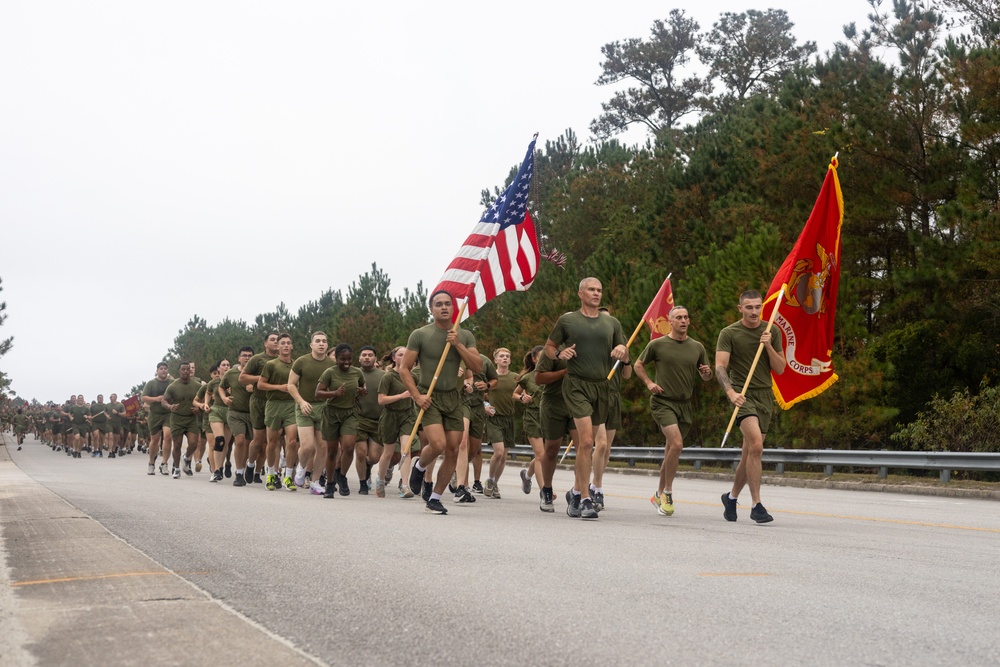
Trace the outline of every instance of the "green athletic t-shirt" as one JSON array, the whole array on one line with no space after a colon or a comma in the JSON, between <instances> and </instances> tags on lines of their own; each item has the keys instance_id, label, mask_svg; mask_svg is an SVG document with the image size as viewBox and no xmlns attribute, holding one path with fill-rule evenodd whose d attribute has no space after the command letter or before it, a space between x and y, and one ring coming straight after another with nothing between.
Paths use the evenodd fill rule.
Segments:
<instances>
[{"instance_id":1,"label":"green athletic t-shirt","mask_svg":"<svg viewBox=\"0 0 1000 667\"><path fill-rule=\"evenodd\" d=\"M112 424L119 425L123 422L125 409L122 403L118 402L108 404L106 411ZM115 410L120 414L113 414Z\"/></svg>"},{"instance_id":2,"label":"green athletic t-shirt","mask_svg":"<svg viewBox=\"0 0 1000 667\"><path fill-rule=\"evenodd\" d=\"M297 387L302 399L309 403L313 403L318 400L315 395L315 390L320 378L327 369L335 365L334 359L327 357L321 360L316 360L310 353L299 357L292 363L292 370L300 377Z\"/></svg>"},{"instance_id":3,"label":"green athletic t-shirt","mask_svg":"<svg viewBox=\"0 0 1000 667\"><path fill-rule=\"evenodd\" d=\"M178 405L175 414L183 416L190 416L194 414L193 406L193 402L202 386L193 380L186 383L178 379L171 383L167 388L164 395L168 403Z\"/></svg>"},{"instance_id":4,"label":"green athletic t-shirt","mask_svg":"<svg viewBox=\"0 0 1000 667\"><path fill-rule=\"evenodd\" d=\"M255 355L249 360L243 370L245 374L253 376L260 376L264 366L269 361L277 358L262 352ZM251 393L253 400L257 401L262 405L268 399L267 392L261 391L257 391L255 386Z\"/></svg>"},{"instance_id":5,"label":"green athletic t-shirt","mask_svg":"<svg viewBox=\"0 0 1000 667\"><path fill-rule=\"evenodd\" d=\"M498 377L495 366L492 361L484 355L480 354L482 366L481 372L473 375L472 380L474 384L477 382L485 382L488 386L490 382L498 379ZM471 393L465 395L465 404L473 408L477 407L481 408L483 404L486 392L482 392L474 389Z\"/></svg>"},{"instance_id":6,"label":"green athletic t-shirt","mask_svg":"<svg viewBox=\"0 0 1000 667\"><path fill-rule=\"evenodd\" d=\"M196 399L201 403L205 403L208 390L208 385L204 383L199 383L199 387L198 391L196 395ZM193 378L191 382L194 382Z\"/></svg>"},{"instance_id":7,"label":"green athletic t-shirt","mask_svg":"<svg viewBox=\"0 0 1000 667\"><path fill-rule=\"evenodd\" d=\"M72 423L76 425L83 425L87 423L85 417L90 415L90 406L86 405L73 405L69 411L72 419Z\"/></svg>"},{"instance_id":8,"label":"green athletic t-shirt","mask_svg":"<svg viewBox=\"0 0 1000 667\"><path fill-rule=\"evenodd\" d=\"M333 408L346 410L354 408L358 391L365 383L361 368L351 367L345 372L335 365L325 370L319 381L328 391L338 390L341 386L345 386L346 390L343 396L327 399L327 405Z\"/></svg>"},{"instance_id":9,"label":"green athletic t-shirt","mask_svg":"<svg viewBox=\"0 0 1000 667\"><path fill-rule=\"evenodd\" d=\"M384 373L379 383L377 394L392 396L408 392L399 375L398 371L394 369ZM394 412L405 412L413 409L413 402L412 398L406 398L384 406L384 409Z\"/></svg>"},{"instance_id":10,"label":"green athletic t-shirt","mask_svg":"<svg viewBox=\"0 0 1000 667\"><path fill-rule=\"evenodd\" d=\"M269 384L276 385L284 385L288 383L288 378L292 368L292 362L284 362L279 358L275 358L268 361L264 366L260 373L261 378ZM283 391L273 390L267 392L267 400L284 401L290 401L294 400L290 394Z\"/></svg>"},{"instance_id":11,"label":"green athletic t-shirt","mask_svg":"<svg viewBox=\"0 0 1000 667\"><path fill-rule=\"evenodd\" d=\"M525 393L532 397L532 404L527 405L533 405L537 408L541 394L538 393L541 387L535 382L535 375L536 371L531 371L524 374L517 382L517 386L520 386ZM540 356L539 361L544 354Z\"/></svg>"},{"instance_id":12,"label":"green athletic t-shirt","mask_svg":"<svg viewBox=\"0 0 1000 667\"><path fill-rule=\"evenodd\" d=\"M250 410L250 399L251 395L246 389L246 385L241 384L238 379L242 369L234 367L229 370L223 377L220 386L232 399L228 409L238 412L248 413Z\"/></svg>"},{"instance_id":13,"label":"green athletic t-shirt","mask_svg":"<svg viewBox=\"0 0 1000 667\"><path fill-rule=\"evenodd\" d=\"M148 381L143 389L142 396L156 398L164 395L167 388L170 384L170 380L165 380L161 381L155 378ZM144 403L151 413L156 414L168 414L169 412L160 402L155 402L147 405Z\"/></svg>"},{"instance_id":14,"label":"green athletic t-shirt","mask_svg":"<svg viewBox=\"0 0 1000 667\"><path fill-rule=\"evenodd\" d=\"M205 400L210 406L217 405L224 406L219 398L217 391L221 384L221 377L212 379L206 386Z\"/></svg>"},{"instance_id":15,"label":"green athletic t-shirt","mask_svg":"<svg viewBox=\"0 0 1000 667\"><path fill-rule=\"evenodd\" d=\"M426 377L421 377L419 388L423 394L433 379L433 374L437 367L442 355L450 329L441 329L432 323L411 332L406 345L407 349L417 352L421 367L427 369ZM458 385L458 373L462 358L452 346L449 350L435 386L435 391L454 391ZM473 334L465 329L458 329L459 342L467 348L475 348L476 342Z\"/></svg>"},{"instance_id":16,"label":"green athletic t-shirt","mask_svg":"<svg viewBox=\"0 0 1000 667\"><path fill-rule=\"evenodd\" d=\"M702 343L690 338L679 341L666 336L650 341L639 357L639 361L646 365L652 364L653 373L648 375L663 389L663 393L656 396L675 401L688 401L694 393L695 379L699 377L698 365L708 365L707 353Z\"/></svg>"},{"instance_id":17,"label":"green athletic t-shirt","mask_svg":"<svg viewBox=\"0 0 1000 667\"><path fill-rule=\"evenodd\" d=\"M766 329L766 323L761 322L756 329L747 329L740 320L720 331L716 350L730 353L728 373L733 388L738 392L742 389L760 344L760 337ZM772 387L769 358L766 353L763 350L747 391L768 389ZM781 354L780 334L777 329L772 329L771 346Z\"/></svg>"},{"instance_id":18,"label":"green athletic t-shirt","mask_svg":"<svg viewBox=\"0 0 1000 667\"><path fill-rule=\"evenodd\" d=\"M497 415L504 416L514 416L514 405L513 392L517 385L517 374L509 370L507 374L498 374L498 380L496 385L489 393L490 401L496 410Z\"/></svg>"},{"instance_id":19,"label":"green athletic t-shirt","mask_svg":"<svg viewBox=\"0 0 1000 667\"><path fill-rule=\"evenodd\" d=\"M104 403L93 402L90 407L90 413L93 418L92 422L95 424L103 424L107 423L107 417L106 410L108 404Z\"/></svg>"},{"instance_id":20,"label":"green athletic t-shirt","mask_svg":"<svg viewBox=\"0 0 1000 667\"><path fill-rule=\"evenodd\" d=\"M358 415L364 418L378 420L383 408L378 404L377 399L378 394L377 390L380 385L381 380L385 373L382 369L374 368L366 373L362 367L362 374L365 379L365 385L367 389L367 394L358 398L357 404L358 408Z\"/></svg>"},{"instance_id":21,"label":"green athletic t-shirt","mask_svg":"<svg viewBox=\"0 0 1000 667\"><path fill-rule=\"evenodd\" d=\"M607 379L613 364L610 354L613 348L627 343L620 323L616 318L602 313L595 317L587 317L579 310L561 315L548 339L558 346L564 344L568 346L575 345L576 356L568 360L569 375L585 380L598 381Z\"/></svg>"},{"instance_id":22,"label":"green athletic t-shirt","mask_svg":"<svg viewBox=\"0 0 1000 667\"><path fill-rule=\"evenodd\" d=\"M540 373L555 372L563 370L567 368L567 361L557 358L553 360L548 358L544 353L539 358L535 372L535 376ZM562 390L563 376L557 380L540 386L543 395L547 397L558 397L561 402L562 398Z\"/></svg>"}]
</instances>

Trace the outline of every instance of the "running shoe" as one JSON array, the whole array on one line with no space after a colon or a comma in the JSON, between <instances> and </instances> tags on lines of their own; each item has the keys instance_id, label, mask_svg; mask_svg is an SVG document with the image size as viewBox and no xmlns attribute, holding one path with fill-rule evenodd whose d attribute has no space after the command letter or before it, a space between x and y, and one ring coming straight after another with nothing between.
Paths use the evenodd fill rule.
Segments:
<instances>
[{"instance_id":1,"label":"running shoe","mask_svg":"<svg viewBox=\"0 0 1000 667\"><path fill-rule=\"evenodd\" d=\"M566 492L567 507L566 511L568 516L574 518L578 518L581 516L580 501L580 496L573 495L572 490Z\"/></svg>"},{"instance_id":2,"label":"running shoe","mask_svg":"<svg viewBox=\"0 0 1000 667\"><path fill-rule=\"evenodd\" d=\"M443 505L439 499L429 499L426 503L424 512L434 514L443 515L447 514L447 509Z\"/></svg>"},{"instance_id":3,"label":"running shoe","mask_svg":"<svg viewBox=\"0 0 1000 667\"><path fill-rule=\"evenodd\" d=\"M521 469L520 474L522 485L522 490L524 494L530 494L532 487L532 481L531 477L527 474L527 469Z\"/></svg>"},{"instance_id":4,"label":"running shoe","mask_svg":"<svg viewBox=\"0 0 1000 667\"><path fill-rule=\"evenodd\" d=\"M304 468L300 465L297 465L295 474L294 479L295 486L300 487L305 486L306 472Z\"/></svg>"},{"instance_id":5,"label":"running shoe","mask_svg":"<svg viewBox=\"0 0 1000 667\"><path fill-rule=\"evenodd\" d=\"M452 493L456 493L458 488L457 472L453 472L453 474L449 483L449 491Z\"/></svg>"},{"instance_id":6,"label":"running shoe","mask_svg":"<svg viewBox=\"0 0 1000 667\"><path fill-rule=\"evenodd\" d=\"M386 493L385 491L386 487L386 481L376 476L375 489L375 493L376 497L381 498L386 498Z\"/></svg>"},{"instance_id":7,"label":"running shoe","mask_svg":"<svg viewBox=\"0 0 1000 667\"><path fill-rule=\"evenodd\" d=\"M286 489L290 491L296 491L298 487L295 485L293 480L291 476L285 476L283 480L283 484Z\"/></svg>"},{"instance_id":8,"label":"running shoe","mask_svg":"<svg viewBox=\"0 0 1000 667\"><path fill-rule=\"evenodd\" d=\"M479 480L475 480L470 490L474 493L483 494L484 492L484 488Z\"/></svg>"},{"instance_id":9,"label":"running shoe","mask_svg":"<svg viewBox=\"0 0 1000 667\"><path fill-rule=\"evenodd\" d=\"M253 483L255 484L259 484L263 483L260 473L255 472L253 476Z\"/></svg>"},{"instance_id":10,"label":"running shoe","mask_svg":"<svg viewBox=\"0 0 1000 667\"><path fill-rule=\"evenodd\" d=\"M408 485L411 490L422 489L424 471L418 469L415 461L414 460L409 476Z\"/></svg>"},{"instance_id":11,"label":"running shoe","mask_svg":"<svg viewBox=\"0 0 1000 667\"><path fill-rule=\"evenodd\" d=\"M413 498L414 494L407 485L401 485L399 492L399 497L405 499Z\"/></svg>"},{"instance_id":12,"label":"running shoe","mask_svg":"<svg viewBox=\"0 0 1000 667\"><path fill-rule=\"evenodd\" d=\"M759 502L751 508L750 518L757 523L767 523L773 521L773 517L768 513L763 504Z\"/></svg>"},{"instance_id":13,"label":"running shoe","mask_svg":"<svg viewBox=\"0 0 1000 667\"><path fill-rule=\"evenodd\" d=\"M325 487L317 481L315 481L310 483L309 488L310 493L314 495L325 495Z\"/></svg>"},{"instance_id":14,"label":"running shoe","mask_svg":"<svg viewBox=\"0 0 1000 667\"><path fill-rule=\"evenodd\" d=\"M169 473L167 464L165 462L160 464L159 469L161 474L164 475L168 475Z\"/></svg>"},{"instance_id":15,"label":"running shoe","mask_svg":"<svg viewBox=\"0 0 1000 667\"><path fill-rule=\"evenodd\" d=\"M595 508L593 502L590 498L586 498L581 501L579 512L580 512L579 516L583 519L598 519L598 512Z\"/></svg>"},{"instance_id":16,"label":"running shoe","mask_svg":"<svg viewBox=\"0 0 1000 667\"><path fill-rule=\"evenodd\" d=\"M425 502L429 502L431 494L433 493L433 483L424 481L422 484L422 490L421 497Z\"/></svg>"},{"instance_id":17,"label":"running shoe","mask_svg":"<svg viewBox=\"0 0 1000 667\"><path fill-rule=\"evenodd\" d=\"M242 487L246 486L246 481L244 475L236 474L233 483L233 487Z\"/></svg>"},{"instance_id":18,"label":"running shoe","mask_svg":"<svg viewBox=\"0 0 1000 667\"><path fill-rule=\"evenodd\" d=\"M198 460L195 465L195 471L200 473L202 471L203 467L203 462L200 460Z\"/></svg>"},{"instance_id":19,"label":"running shoe","mask_svg":"<svg viewBox=\"0 0 1000 667\"><path fill-rule=\"evenodd\" d=\"M266 480L266 489L269 491L273 491L277 489L279 483L277 474L268 474Z\"/></svg>"},{"instance_id":20,"label":"running shoe","mask_svg":"<svg viewBox=\"0 0 1000 667\"><path fill-rule=\"evenodd\" d=\"M552 491L549 489L543 489L539 491L540 499L539 510L545 512L554 512L554 501Z\"/></svg>"},{"instance_id":21,"label":"running shoe","mask_svg":"<svg viewBox=\"0 0 1000 667\"><path fill-rule=\"evenodd\" d=\"M599 512L605 510L604 497L603 492L597 492L592 495L592 500L595 510Z\"/></svg>"},{"instance_id":22,"label":"running shoe","mask_svg":"<svg viewBox=\"0 0 1000 667\"><path fill-rule=\"evenodd\" d=\"M359 495L369 495L369 486L367 481L362 480L359 485Z\"/></svg>"},{"instance_id":23,"label":"running shoe","mask_svg":"<svg viewBox=\"0 0 1000 667\"><path fill-rule=\"evenodd\" d=\"M390 465L386 473L385 482L387 486L391 481L393 477L393 472L394 466Z\"/></svg>"},{"instance_id":24,"label":"running shoe","mask_svg":"<svg viewBox=\"0 0 1000 667\"><path fill-rule=\"evenodd\" d=\"M338 473L337 476L338 477L337 481L338 491L342 496L346 496L350 495L350 491L347 477L343 474Z\"/></svg>"},{"instance_id":25,"label":"running shoe","mask_svg":"<svg viewBox=\"0 0 1000 667\"><path fill-rule=\"evenodd\" d=\"M737 500L729 498L729 493L727 492L722 494L721 499L724 506L724 518L728 521L736 522L738 518L737 513Z\"/></svg>"},{"instance_id":26,"label":"running shoe","mask_svg":"<svg viewBox=\"0 0 1000 667\"><path fill-rule=\"evenodd\" d=\"M324 489L323 498L328 499L333 499L336 494L336 484L331 481L325 485Z\"/></svg>"},{"instance_id":27,"label":"running shoe","mask_svg":"<svg viewBox=\"0 0 1000 667\"><path fill-rule=\"evenodd\" d=\"M173 468L172 474L171 476L175 479L179 479L181 471L177 468Z\"/></svg>"},{"instance_id":28,"label":"running shoe","mask_svg":"<svg viewBox=\"0 0 1000 667\"><path fill-rule=\"evenodd\" d=\"M662 514L660 511L660 496L659 492L654 492L654 495L649 498L649 502L656 508L658 512Z\"/></svg>"},{"instance_id":29,"label":"running shoe","mask_svg":"<svg viewBox=\"0 0 1000 667\"><path fill-rule=\"evenodd\" d=\"M244 473L244 477L246 484L254 484L254 476L255 472L253 467L247 467Z\"/></svg>"},{"instance_id":30,"label":"running shoe","mask_svg":"<svg viewBox=\"0 0 1000 667\"><path fill-rule=\"evenodd\" d=\"M193 475L191 464L191 460L186 458L182 458L182 467L184 474L189 476Z\"/></svg>"},{"instance_id":31,"label":"running shoe","mask_svg":"<svg viewBox=\"0 0 1000 667\"><path fill-rule=\"evenodd\" d=\"M221 481L223 477L221 470L214 471L209 481L215 483Z\"/></svg>"},{"instance_id":32,"label":"running shoe","mask_svg":"<svg viewBox=\"0 0 1000 667\"><path fill-rule=\"evenodd\" d=\"M472 503L476 502L475 497L463 486L459 486L454 495L454 501L458 503Z\"/></svg>"},{"instance_id":33,"label":"running shoe","mask_svg":"<svg viewBox=\"0 0 1000 667\"><path fill-rule=\"evenodd\" d=\"M155 465L153 464L149 464L148 466L148 470L147 474L150 475L155 475L156 473Z\"/></svg>"},{"instance_id":34,"label":"running shoe","mask_svg":"<svg viewBox=\"0 0 1000 667\"><path fill-rule=\"evenodd\" d=\"M226 478L230 478L232 475L232 466L230 461L225 462L224 470L224 474Z\"/></svg>"},{"instance_id":35,"label":"running shoe","mask_svg":"<svg viewBox=\"0 0 1000 667\"><path fill-rule=\"evenodd\" d=\"M668 492L664 492L660 497L660 505L658 509L659 513L664 516L672 516L674 512L674 506L672 498L672 493Z\"/></svg>"}]
</instances>

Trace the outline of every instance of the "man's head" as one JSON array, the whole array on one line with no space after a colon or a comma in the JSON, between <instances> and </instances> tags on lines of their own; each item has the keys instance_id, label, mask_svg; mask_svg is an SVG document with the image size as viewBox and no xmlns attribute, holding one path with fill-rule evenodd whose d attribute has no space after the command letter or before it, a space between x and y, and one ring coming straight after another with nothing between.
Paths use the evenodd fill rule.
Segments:
<instances>
[{"instance_id":1,"label":"man's head","mask_svg":"<svg viewBox=\"0 0 1000 667\"><path fill-rule=\"evenodd\" d=\"M375 366L377 358L377 354L374 348L368 344L360 348L359 353L359 364L364 371L371 371Z\"/></svg>"},{"instance_id":2,"label":"man's head","mask_svg":"<svg viewBox=\"0 0 1000 667\"><path fill-rule=\"evenodd\" d=\"M587 277L580 281L579 285L578 294L581 300L581 305L592 308L598 308L604 291L601 283L597 278L591 277Z\"/></svg>"},{"instance_id":3,"label":"man's head","mask_svg":"<svg viewBox=\"0 0 1000 667\"><path fill-rule=\"evenodd\" d=\"M112 403L116 403L117 401L117 394L111 394L110 396L110 400Z\"/></svg>"},{"instance_id":4,"label":"man's head","mask_svg":"<svg viewBox=\"0 0 1000 667\"><path fill-rule=\"evenodd\" d=\"M179 379L183 382L189 382L193 374L192 367L192 363L189 361L182 361L179 367Z\"/></svg>"},{"instance_id":5,"label":"man's head","mask_svg":"<svg viewBox=\"0 0 1000 667\"><path fill-rule=\"evenodd\" d=\"M496 349L494 352L494 362L501 368L508 368L511 360L511 353L509 349L501 347Z\"/></svg>"},{"instance_id":6,"label":"man's head","mask_svg":"<svg viewBox=\"0 0 1000 667\"><path fill-rule=\"evenodd\" d=\"M285 332L278 335L277 346L279 356L286 358L291 355L293 345L291 335Z\"/></svg>"},{"instance_id":7,"label":"man's head","mask_svg":"<svg viewBox=\"0 0 1000 667\"><path fill-rule=\"evenodd\" d=\"M684 306L675 305L668 313L668 319L672 333L682 336L686 336L688 328L690 324L690 319L688 311Z\"/></svg>"},{"instance_id":8,"label":"man's head","mask_svg":"<svg viewBox=\"0 0 1000 667\"><path fill-rule=\"evenodd\" d=\"M337 365L343 372L349 369L353 361L353 349L348 343L342 343L337 345L334 351L334 358Z\"/></svg>"},{"instance_id":9,"label":"man's head","mask_svg":"<svg viewBox=\"0 0 1000 667\"><path fill-rule=\"evenodd\" d=\"M270 356L277 354L279 333L271 331L264 335L264 344L265 352Z\"/></svg>"},{"instance_id":10,"label":"man's head","mask_svg":"<svg viewBox=\"0 0 1000 667\"><path fill-rule=\"evenodd\" d=\"M328 338L324 331L316 331L311 334L310 341L310 349L313 356L318 359L325 359L328 346Z\"/></svg>"},{"instance_id":11,"label":"man's head","mask_svg":"<svg viewBox=\"0 0 1000 667\"><path fill-rule=\"evenodd\" d=\"M246 364L254 354L253 348L249 346L245 346L239 349L238 356L238 361L241 367L245 366Z\"/></svg>"},{"instance_id":12,"label":"man's head","mask_svg":"<svg viewBox=\"0 0 1000 667\"><path fill-rule=\"evenodd\" d=\"M168 375L168 366L166 362L159 362L156 367L156 376L158 380L162 381L166 379Z\"/></svg>"},{"instance_id":13,"label":"man's head","mask_svg":"<svg viewBox=\"0 0 1000 667\"><path fill-rule=\"evenodd\" d=\"M741 314L742 318L742 323L749 328L756 328L760 323L761 313L763 305L763 300L761 294L754 290L747 290L740 295L738 310Z\"/></svg>"},{"instance_id":14,"label":"man's head","mask_svg":"<svg viewBox=\"0 0 1000 667\"><path fill-rule=\"evenodd\" d=\"M103 395L99 394L97 397L97 403L102 404L100 403L104 403L104 399Z\"/></svg>"},{"instance_id":15,"label":"man's head","mask_svg":"<svg viewBox=\"0 0 1000 667\"><path fill-rule=\"evenodd\" d=\"M438 290L432 294L429 300L430 308L433 319L438 323L451 322L454 310L454 301L452 295L448 292L444 290Z\"/></svg>"}]
</instances>

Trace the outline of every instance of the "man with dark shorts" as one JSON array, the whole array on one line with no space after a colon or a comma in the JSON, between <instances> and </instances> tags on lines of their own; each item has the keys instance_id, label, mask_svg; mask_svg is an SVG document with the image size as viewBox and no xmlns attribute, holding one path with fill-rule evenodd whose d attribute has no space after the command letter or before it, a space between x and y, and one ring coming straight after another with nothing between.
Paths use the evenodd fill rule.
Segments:
<instances>
[{"instance_id":1,"label":"man with dark shorts","mask_svg":"<svg viewBox=\"0 0 1000 667\"><path fill-rule=\"evenodd\" d=\"M314 470L324 470L328 446L322 435L322 424L325 402L316 397L315 393L319 380L327 369L334 365L334 360L327 355L328 345L327 335L322 330L311 333L310 342L310 353L299 357L293 363L288 382L289 392L296 404L295 415L299 441L298 464L293 481L297 487L309 486L313 493L326 491L317 479L313 488L312 475Z\"/></svg>"},{"instance_id":2,"label":"man with dark shorts","mask_svg":"<svg viewBox=\"0 0 1000 667\"><path fill-rule=\"evenodd\" d=\"M166 362L158 362L156 369L156 376L145 384L140 401L148 408L147 424L150 437L148 451L148 475L155 475L156 469L156 460L162 445L163 457L159 468L162 475L169 474L167 465L170 449L170 443L163 443L163 428L170 412L163 404L163 395L170 383L168 379L168 367Z\"/></svg>"},{"instance_id":3,"label":"man with dark shorts","mask_svg":"<svg viewBox=\"0 0 1000 667\"><path fill-rule=\"evenodd\" d=\"M365 382L366 392L358 397L356 404L356 410L358 421L355 449L355 466L360 482L359 494L365 495L369 494L371 468L380 460L382 444L378 423L383 408L378 401L378 390L384 371L377 367L377 353L371 345L360 347L358 360Z\"/></svg>"},{"instance_id":4,"label":"man with dark shorts","mask_svg":"<svg viewBox=\"0 0 1000 667\"><path fill-rule=\"evenodd\" d=\"M539 410L540 429L543 440L543 456L535 461L538 468L537 478L541 487L539 509L544 512L554 512L554 501L553 480L558 458L564 439L568 435L573 441L577 440L576 426L566 407L562 391L563 380L568 370L567 362L559 358L551 359L543 352L539 357L535 372L535 381L539 386L541 396Z\"/></svg>"},{"instance_id":5,"label":"man with dark shorts","mask_svg":"<svg viewBox=\"0 0 1000 667\"><path fill-rule=\"evenodd\" d=\"M265 411L267 396L265 391L256 391L257 384L260 378L260 373L266 363L278 356L278 333L272 331L264 335L264 352L254 355L242 369L237 381L242 385L251 387L250 413L253 436L249 451L249 458L247 482L261 483L260 472L265 466L266 450L266 440Z\"/></svg>"},{"instance_id":6,"label":"man with dark shorts","mask_svg":"<svg viewBox=\"0 0 1000 667\"><path fill-rule=\"evenodd\" d=\"M704 345L686 335L691 321L687 309L682 306L674 306L668 313L670 328L668 335L650 341L634 364L636 374L651 393L650 406L653 417L665 438L664 458L661 464L657 490L651 500L660 515L671 516L674 512L672 484L676 474L685 437L693 421L691 403L694 387L694 378L699 375L703 381L708 381L712 375ZM654 364L655 382L648 376L645 364Z\"/></svg>"},{"instance_id":7,"label":"man with dark shorts","mask_svg":"<svg viewBox=\"0 0 1000 667\"><path fill-rule=\"evenodd\" d=\"M431 295L429 301L433 322L412 332L408 339L400 373L400 377L418 408L424 410L422 425L428 442L410 472L409 487L414 490L422 487L424 472L443 451L444 460L439 469L436 482L426 503L425 512L442 515L447 513L440 499L456 467L458 452L464 432L463 398L458 388L458 371L462 361L473 374L481 371L481 360L473 334L462 328L453 329L454 300L448 292L440 290ZM445 359L432 395L428 396L427 392L443 354ZM418 360L422 370L419 387L411 372ZM445 344L450 344L448 355L444 355Z\"/></svg>"},{"instance_id":8,"label":"man with dark shorts","mask_svg":"<svg viewBox=\"0 0 1000 667\"><path fill-rule=\"evenodd\" d=\"M192 365L184 360L179 367L179 378L170 384L164 393L162 404L170 411L169 430L172 440L172 457L173 463L172 478L179 479L181 471L180 465L183 459L183 472L189 476L193 475L191 464L191 458L198 445L200 434L200 424L201 416L193 405L201 385L192 378ZM185 435L188 443L186 451L182 458L182 445Z\"/></svg>"},{"instance_id":9,"label":"man with dark shorts","mask_svg":"<svg viewBox=\"0 0 1000 667\"><path fill-rule=\"evenodd\" d=\"M111 440L108 444L110 449L109 458L115 458L117 455L125 453L124 443L127 432L127 424L125 421L125 408L118 400L117 394L111 394L109 403L106 408L110 430L110 434Z\"/></svg>"},{"instance_id":10,"label":"man with dark shorts","mask_svg":"<svg viewBox=\"0 0 1000 667\"><path fill-rule=\"evenodd\" d=\"M742 451L731 492L722 494L724 517L727 521L737 521L737 498L744 486L749 486L752 499L750 518L759 524L774 521L760 501L761 463L763 444L769 425L774 403L772 390L771 373L781 374L785 370L786 362L780 336L773 335L761 319L763 300L760 292L749 290L740 295L738 310L742 319L720 331L716 351L715 369L718 381L732 404L738 407L737 420L743 439ZM745 395L733 387L743 388L760 344L766 353L760 356Z\"/></svg>"},{"instance_id":11,"label":"man with dark shorts","mask_svg":"<svg viewBox=\"0 0 1000 667\"><path fill-rule=\"evenodd\" d=\"M267 362L261 370L257 386L258 391L262 390L267 393L267 401L265 407L265 422L267 437L267 476L266 489L275 490L280 482L288 491L295 491L296 487L293 480L294 470L297 464L298 444L295 411L295 402L288 389L288 381L292 368L292 356L293 342L289 333L281 333L278 339L278 357ZM285 465L283 477L280 467L282 444L284 442Z\"/></svg>"},{"instance_id":12,"label":"man with dark shorts","mask_svg":"<svg viewBox=\"0 0 1000 667\"><path fill-rule=\"evenodd\" d=\"M580 310L562 315L557 321L545 345L545 354L551 359L558 357L567 361L568 372L563 381L563 394L567 409L574 420L578 437L575 467L576 481L574 488L567 494L567 514L572 517L596 519L598 514L589 495L593 450L598 427L606 422L610 402L608 377L614 360L627 361L628 355L624 333L618 319L598 312L604 289L598 279L589 276L581 281L578 292L581 302Z\"/></svg>"}]
</instances>

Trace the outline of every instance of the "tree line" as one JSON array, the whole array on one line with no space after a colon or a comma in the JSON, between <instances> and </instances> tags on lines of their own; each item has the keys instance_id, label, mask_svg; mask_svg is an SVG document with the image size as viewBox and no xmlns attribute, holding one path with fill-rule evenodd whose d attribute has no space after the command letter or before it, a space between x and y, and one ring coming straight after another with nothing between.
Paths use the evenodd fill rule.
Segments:
<instances>
[{"instance_id":1,"label":"tree line","mask_svg":"<svg viewBox=\"0 0 1000 667\"><path fill-rule=\"evenodd\" d=\"M845 25L843 40L821 55L812 43L798 43L787 15L781 9L724 14L706 31L679 9L653 24L649 35L606 44L599 84L617 86L590 128L596 138L585 144L571 129L537 149L532 209L543 248L567 255L564 269L545 263L530 291L500 296L468 321L484 354L504 345L517 355L544 341L556 316L577 307L576 285L583 275L602 279L608 304L628 331L638 322L663 279L672 272L675 300L692 311L691 334L713 351L719 330L736 319L736 297L743 289L766 289L809 215L831 157L838 152L845 209L834 365L841 379L824 394L777 415L768 442L789 448L998 448L995 438L948 439L951 425L971 411L995 427L998 408L993 387L1000 372L1000 268L1000 0L943 0L935 5L897 0L890 7L874 0L862 26ZM299 342L313 329L324 329L333 340L375 345L381 352L405 341L410 330L428 321L424 286L391 298L389 277L374 264L345 294L330 289L292 315L283 305L251 322L225 320L213 327L195 315L180 332L166 358L192 357L202 369L246 343L257 345L265 329L289 330ZM714 381L696 394L696 425L686 442L690 446L717 446L730 412ZM622 444L647 445L661 440L648 413L645 388L636 381L625 383ZM643 145L626 146L615 136L638 123L650 135ZM503 188L497 186L482 193L484 208ZM631 350L636 357L649 338L645 329ZM690 74L698 62L705 76Z\"/></svg>"}]
</instances>

